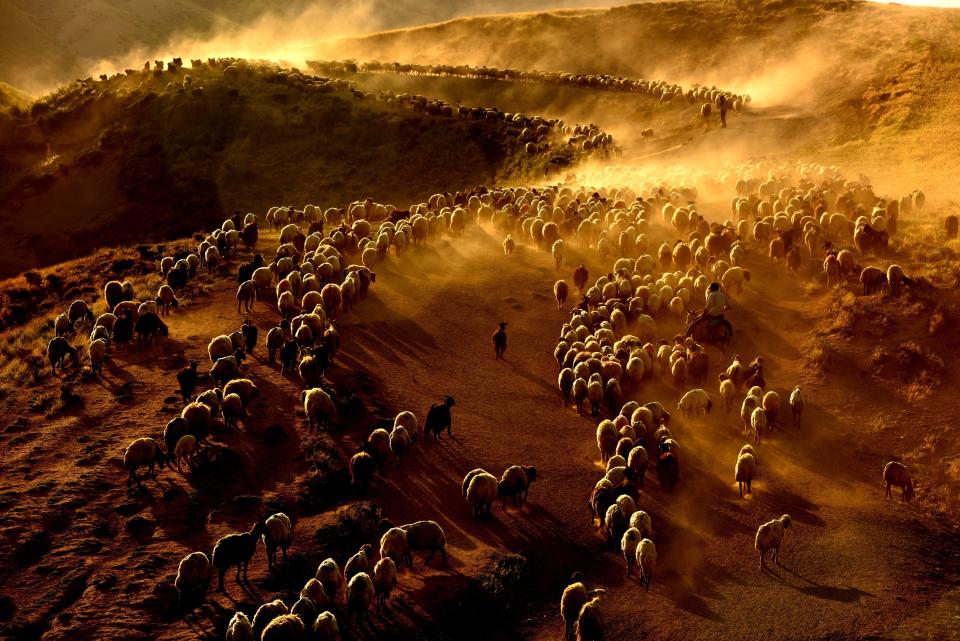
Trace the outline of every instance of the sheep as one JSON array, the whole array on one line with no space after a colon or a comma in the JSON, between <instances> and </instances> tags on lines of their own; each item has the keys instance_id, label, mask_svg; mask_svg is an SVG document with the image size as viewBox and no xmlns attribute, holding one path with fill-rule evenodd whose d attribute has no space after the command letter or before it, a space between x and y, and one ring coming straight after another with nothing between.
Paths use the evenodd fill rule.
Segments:
<instances>
[{"instance_id":1,"label":"sheep","mask_svg":"<svg viewBox=\"0 0 960 641\"><path fill-rule=\"evenodd\" d=\"M198 551L188 555L180 561L174 584L178 594L178 610L181 606L184 596L189 597L195 594L204 595L212 578L212 567L206 554Z\"/></svg>"},{"instance_id":2,"label":"sheep","mask_svg":"<svg viewBox=\"0 0 960 641\"><path fill-rule=\"evenodd\" d=\"M305 625L302 619L294 614L282 614L271 621L267 624L262 633L261 641L299 641L305 639Z\"/></svg>"},{"instance_id":3,"label":"sheep","mask_svg":"<svg viewBox=\"0 0 960 641\"><path fill-rule=\"evenodd\" d=\"M377 600L377 607L379 612L382 606L386 606L391 594L397 583L397 570L395 562L390 557L386 557L380 559L374 567L373 574L373 579Z\"/></svg>"},{"instance_id":4,"label":"sheep","mask_svg":"<svg viewBox=\"0 0 960 641\"><path fill-rule=\"evenodd\" d=\"M320 563L316 572L315 577L321 584L325 593L334 601L344 582L344 578L335 560L329 557Z\"/></svg>"},{"instance_id":5,"label":"sheep","mask_svg":"<svg viewBox=\"0 0 960 641\"><path fill-rule=\"evenodd\" d=\"M507 468L504 472L498 486L498 494L504 509L507 498L512 498L515 506L526 500L529 487L537 478L537 471L535 467L529 466L524 466L514 465Z\"/></svg>"},{"instance_id":6,"label":"sheep","mask_svg":"<svg viewBox=\"0 0 960 641\"><path fill-rule=\"evenodd\" d=\"M233 615L228 624L225 637L226 641L255 641L252 624L246 614L238 611Z\"/></svg>"},{"instance_id":7,"label":"sheep","mask_svg":"<svg viewBox=\"0 0 960 641\"><path fill-rule=\"evenodd\" d=\"M631 576L636 556L637 549L642 537L640 531L630 526L624 533L621 540L621 551L626 562L627 576Z\"/></svg>"},{"instance_id":8,"label":"sheep","mask_svg":"<svg viewBox=\"0 0 960 641\"><path fill-rule=\"evenodd\" d=\"M266 524L262 521L258 521L249 532L230 534L220 538L214 546L212 558L212 564L218 570L219 591L224 592L223 582L226 571L233 566L237 567L236 581L240 584L242 571L244 580L246 580L249 562L255 553L258 541L266 532Z\"/></svg>"},{"instance_id":9,"label":"sheep","mask_svg":"<svg viewBox=\"0 0 960 641\"><path fill-rule=\"evenodd\" d=\"M587 397L587 390L588 392L587 382L581 378L576 378L573 383L572 389L572 393L576 406L578 415L582 413L582 408L583 402Z\"/></svg>"},{"instance_id":10,"label":"sheep","mask_svg":"<svg viewBox=\"0 0 960 641\"><path fill-rule=\"evenodd\" d=\"M352 485L358 488L361 492L365 492L376 469L377 465L376 460L367 452L362 451L353 455L350 460L349 465L350 476Z\"/></svg>"},{"instance_id":11,"label":"sheep","mask_svg":"<svg viewBox=\"0 0 960 641\"><path fill-rule=\"evenodd\" d=\"M376 597L376 591L373 582L368 573L364 572L360 572L351 578L348 583L347 590L347 603L348 623L356 615L358 622L358 626L366 617L370 607Z\"/></svg>"},{"instance_id":12,"label":"sheep","mask_svg":"<svg viewBox=\"0 0 960 641\"><path fill-rule=\"evenodd\" d=\"M305 584L300 593L300 598L305 598L310 600L318 608L331 606L335 600L335 595L329 595L321 583L315 578L311 578Z\"/></svg>"},{"instance_id":13,"label":"sheep","mask_svg":"<svg viewBox=\"0 0 960 641\"><path fill-rule=\"evenodd\" d=\"M238 302L238 314L241 313L241 305L245 312L249 313L253 308L255 304L257 296L257 290L256 285L253 280L247 280L239 285L236 293L236 297Z\"/></svg>"},{"instance_id":14,"label":"sheep","mask_svg":"<svg viewBox=\"0 0 960 641\"><path fill-rule=\"evenodd\" d=\"M773 391L769 391L762 397L761 405L767 417L767 423L771 431L773 431L780 413L781 407L781 400L779 394Z\"/></svg>"},{"instance_id":15,"label":"sheep","mask_svg":"<svg viewBox=\"0 0 960 641\"><path fill-rule=\"evenodd\" d=\"M421 520L400 527L406 532L410 552L429 549L430 553L423 563L428 564L438 550L442 554L442 563L446 566L447 560L445 549L446 543L445 535L439 524L430 520ZM408 556L408 562L412 566L412 558Z\"/></svg>"},{"instance_id":16,"label":"sheep","mask_svg":"<svg viewBox=\"0 0 960 641\"><path fill-rule=\"evenodd\" d=\"M552 243L551 250L552 255L554 258L556 266L556 270L559 270L561 266L563 261L563 257L564 243L562 239L557 239Z\"/></svg>"},{"instance_id":17,"label":"sheep","mask_svg":"<svg viewBox=\"0 0 960 641\"><path fill-rule=\"evenodd\" d=\"M78 350L70 345L66 338L59 336L50 340L47 347L47 355L54 373L58 368L63 369L65 358L69 355L75 368L79 366L79 355Z\"/></svg>"},{"instance_id":18,"label":"sheep","mask_svg":"<svg viewBox=\"0 0 960 641\"><path fill-rule=\"evenodd\" d=\"M613 422L609 420L603 420L598 426L596 434L597 445L600 452L601 462L606 463L615 451L616 445L619 440L619 435Z\"/></svg>"},{"instance_id":19,"label":"sheep","mask_svg":"<svg viewBox=\"0 0 960 641\"><path fill-rule=\"evenodd\" d=\"M749 444L745 444L738 453L738 457L748 453L754 457L754 463L756 467L759 463L759 459L756 451L754 447Z\"/></svg>"},{"instance_id":20,"label":"sheep","mask_svg":"<svg viewBox=\"0 0 960 641\"><path fill-rule=\"evenodd\" d=\"M674 454L670 452L666 452L659 456L657 463L657 475L659 484L668 492L671 492L679 481L679 464Z\"/></svg>"},{"instance_id":21,"label":"sheep","mask_svg":"<svg viewBox=\"0 0 960 641\"><path fill-rule=\"evenodd\" d=\"M752 412L750 416L750 425L755 434L756 443L760 444L762 440L762 432L768 425L768 419L766 413L762 407L756 407Z\"/></svg>"},{"instance_id":22,"label":"sheep","mask_svg":"<svg viewBox=\"0 0 960 641\"><path fill-rule=\"evenodd\" d=\"M759 553L759 568L761 572L764 567L764 558L767 551L772 551L772 559L775 563L779 563L779 551L783 538L785 529L790 527L791 523L791 517L785 514L780 517L760 525L757 531L755 541L755 548Z\"/></svg>"},{"instance_id":23,"label":"sheep","mask_svg":"<svg viewBox=\"0 0 960 641\"><path fill-rule=\"evenodd\" d=\"M396 464L398 468L402 459L411 448L412 439L406 428L401 425L395 425L389 434L389 444L390 450L394 453Z\"/></svg>"},{"instance_id":24,"label":"sheep","mask_svg":"<svg viewBox=\"0 0 960 641\"><path fill-rule=\"evenodd\" d=\"M313 637L314 641L340 641L339 627L335 615L328 611L325 611L318 616L314 622L312 628Z\"/></svg>"},{"instance_id":25,"label":"sheep","mask_svg":"<svg viewBox=\"0 0 960 641\"><path fill-rule=\"evenodd\" d=\"M195 390L198 379L197 369L198 365L197 361L190 361L188 365L180 370L176 376L179 388L185 405L189 403L190 398Z\"/></svg>"},{"instance_id":26,"label":"sheep","mask_svg":"<svg viewBox=\"0 0 960 641\"><path fill-rule=\"evenodd\" d=\"M174 453L177 469L177 471L181 471L181 461L186 460L189 466L197 446L197 440L193 435L185 434L178 439L174 449Z\"/></svg>"},{"instance_id":27,"label":"sheep","mask_svg":"<svg viewBox=\"0 0 960 641\"><path fill-rule=\"evenodd\" d=\"M743 489L745 483L747 495L751 493L751 483L756 467L755 457L750 453L741 453L738 457L735 468L735 481L738 482L740 498L743 498Z\"/></svg>"},{"instance_id":28,"label":"sheep","mask_svg":"<svg viewBox=\"0 0 960 641\"><path fill-rule=\"evenodd\" d=\"M441 404L433 404L428 411L426 417L424 425L424 432L428 435L433 434L437 441L444 429L452 436L452 418L451 409L455 404L455 399L451 396L445 396Z\"/></svg>"},{"instance_id":29,"label":"sheep","mask_svg":"<svg viewBox=\"0 0 960 641\"><path fill-rule=\"evenodd\" d=\"M90 343L88 347L88 352L90 361L91 369L94 374L98 374L102 372L102 364L106 357L107 345L106 340L99 338Z\"/></svg>"},{"instance_id":30,"label":"sheep","mask_svg":"<svg viewBox=\"0 0 960 641\"><path fill-rule=\"evenodd\" d=\"M233 354L235 350L233 343L229 335L220 335L211 340L208 346L208 354L212 363L216 363L219 359Z\"/></svg>"},{"instance_id":31,"label":"sheep","mask_svg":"<svg viewBox=\"0 0 960 641\"><path fill-rule=\"evenodd\" d=\"M298 617L307 631L319 613L319 606L307 596L301 596L290 609L290 614Z\"/></svg>"},{"instance_id":32,"label":"sheep","mask_svg":"<svg viewBox=\"0 0 960 641\"><path fill-rule=\"evenodd\" d=\"M78 322L94 322L94 315L88 304L84 301L80 300L74 300L67 309L67 317L72 327L76 326Z\"/></svg>"},{"instance_id":33,"label":"sheep","mask_svg":"<svg viewBox=\"0 0 960 641\"><path fill-rule=\"evenodd\" d=\"M485 516L489 516L492 503L498 498L500 482L492 475L483 470L474 470L468 474L464 481L463 492L471 508L471 512L474 520L479 520Z\"/></svg>"},{"instance_id":34,"label":"sheep","mask_svg":"<svg viewBox=\"0 0 960 641\"><path fill-rule=\"evenodd\" d=\"M412 566L412 560L406 531L400 528L395 527L389 529L382 535L380 543L380 554L381 558L389 558L393 560L395 564L401 564L406 562L408 566Z\"/></svg>"},{"instance_id":35,"label":"sheep","mask_svg":"<svg viewBox=\"0 0 960 641\"><path fill-rule=\"evenodd\" d=\"M562 311L567 298L569 294L569 287L566 281L562 280L558 280L554 285L554 292L558 305L558 311Z\"/></svg>"},{"instance_id":36,"label":"sheep","mask_svg":"<svg viewBox=\"0 0 960 641\"><path fill-rule=\"evenodd\" d=\"M278 547L282 552L284 560L286 560L287 554L287 550L291 542L292 536L292 526L290 518L285 514L281 512L270 516L265 522L266 531L262 537L266 549L268 562L268 567L272 566L276 564L276 554Z\"/></svg>"},{"instance_id":37,"label":"sheep","mask_svg":"<svg viewBox=\"0 0 960 641\"><path fill-rule=\"evenodd\" d=\"M171 308L176 309L179 307L179 302L172 287L167 284L163 284L159 289L154 303L159 307L160 314L165 316L170 314Z\"/></svg>"},{"instance_id":38,"label":"sheep","mask_svg":"<svg viewBox=\"0 0 960 641\"><path fill-rule=\"evenodd\" d=\"M789 404L791 408L793 419L793 426L800 429L802 416L805 404L805 399L800 386L796 386L791 392L789 399Z\"/></svg>"},{"instance_id":39,"label":"sheep","mask_svg":"<svg viewBox=\"0 0 960 641\"><path fill-rule=\"evenodd\" d=\"M590 402L591 408L591 415L595 417L599 416L600 412L600 406L605 397L605 389L600 374L592 374L587 384L587 398Z\"/></svg>"},{"instance_id":40,"label":"sheep","mask_svg":"<svg viewBox=\"0 0 960 641\"><path fill-rule=\"evenodd\" d=\"M212 379L217 383L222 385L236 377L240 374L241 363L246 357L243 351L238 349L232 355L223 357L216 360L209 373Z\"/></svg>"},{"instance_id":41,"label":"sheep","mask_svg":"<svg viewBox=\"0 0 960 641\"><path fill-rule=\"evenodd\" d=\"M66 313L60 313L55 319L54 323L55 333L55 337L62 337L73 331L73 327L68 318Z\"/></svg>"},{"instance_id":42,"label":"sheep","mask_svg":"<svg viewBox=\"0 0 960 641\"><path fill-rule=\"evenodd\" d=\"M313 431L315 427L319 428L322 424L325 428L332 419L336 418L337 414L336 407L332 399L327 392L320 388L312 388L301 392L301 402L303 403L304 411L308 418L309 431Z\"/></svg>"},{"instance_id":43,"label":"sheep","mask_svg":"<svg viewBox=\"0 0 960 641\"><path fill-rule=\"evenodd\" d=\"M251 401L259 396L259 389L250 379L235 379L230 381L224 386L223 391L224 396L235 394L239 396L245 408Z\"/></svg>"},{"instance_id":44,"label":"sheep","mask_svg":"<svg viewBox=\"0 0 960 641\"><path fill-rule=\"evenodd\" d=\"M912 480L906 468L902 463L891 461L886 464L883 469L883 479L886 484L885 497L892 499L891 487L895 486L902 489L901 500L909 502L913 495L913 487Z\"/></svg>"},{"instance_id":45,"label":"sheep","mask_svg":"<svg viewBox=\"0 0 960 641\"><path fill-rule=\"evenodd\" d=\"M598 589L590 593L594 595L592 599L583 605L578 615L575 630L577 641L602 641L604 632L604 623L601 605L601 601L606 592L602 589Z\"/></svg>"},{"instance_id":46,"label":"sheep","mask_svg":"<svg viewBox=\"0 0 960 641\"><path fill-rule=\"evenodd\" d=\"M736 390L736 384L724 373L720 373L720 381L719 394L723 402L724 408L727 413L729 413L732 407Z\"/></svg>"},{"instance_id":47,"label":"sheep","mask_svg":"<svg viewBox=\"0 0 960 641\"><path fill-rule=\"evenodd\" d=\"M287 607L280 598L263 604L257 609L253 619L252 625L254 637L257 641L261 641L263 631L272 621L278 617L290 613Z\"/></svg>"},{"instance_id":48,"label":"sheep","mask_svg":"<svg viewBox=\"0 0 960 641\"><path fill-rule=\"evenodd\" d=\"M640 583L649 592L650 587L657 562L657 553L655 544L650 539L644 538L639 544L636 550L636 563L640 570Z\"/></svg>"},{"instance_id":49,"label":"sheep","mask_svg":"<svg viewBox=\"0 0 960 641\"><path fill-rule=\"evenodd\" d=\"M862 285L864 295L870 295L882 291L883 286L887 281L886 275L883 271L876 267L868 266L861 271L860 277L860 281Z\"/></svg>"},{"instance_id":50,"label":"sheep","mask_svg":"<svg viewBox=\"0 0 960 641\"><path fill-rule=\"evenodd\" d=\"M706 391L698 388L689 391L683 395L677 407L681 415L681 419L687 414L691 414L695 417L701 417L710 412L712 408L712 403Z\"/></svg>"},{"instance_id":51,"label":"sheep","mask_svg":"<svg viewBox=\"0 0 960 641\"><path fill-rule=\"evenodd\" d=\"M509 259L511 256L515 248L515 242L512 237L512 236L508 234L502 243L505 256Z\"/></svg>"},{"instance_id":52,"label":"sheep","mask_svg":"<svg viewBox=\"0 0 960 641\"><path fill-rule=\"evenodd\" d=\"M629 527L637 529L640 533L642 538L650 538L652 534L652 522L651 518L647 512L641 510L637 510L629 517Z\"/></svg>"},{"instance_id":53,"label":"sheep","mask_svg":"<svg viewBox=\"0 0 960 641\"><path fill-rule=\"evenodd\" d=\"M749 282L751 277L749 271L740 267L734 266L726 270L721 277L720 280L723 291L732 294L735 290L738 295L742 294L744 281Z\"/></svg>"},{"instance_id":54,"label":"sheep","mask_svg":"<svg viewBox=\"0 0 960 641\"><path fill-rule=\"evenodd\" d=\"M167 464L167 458L159 444L153 438L138 438L129 444L124 453L123 460L123 467L129 471L128 486L132 480L141 485L140 480L136 474L137 467L148 466L149 474L156 477L155 469L163 469Z\"/></svg>"},{"instance_id":55,"label":"sheep","mask_svg":"<svg viewBox=\"0 0 960 641\"><path fill-rule=\"evenodd\" d=\"M896 264L888 266L886 277L892 295L898 295L902 285L913 285L913 280L904 275L903 268Z\"/></svg>"},{"instance_id":56,"label":"sheep","mask_svg":"<svg viewBox=\"0 0 960 641\"><path fill-rule=\"evenodd\" d=\"M561 617L565 625L565 635L566 641L571 641L574 633L574 627L580 612L584 604L589 600L589 596L586 587L582 581L583 577L580 572L575 572L571 577L570 581L563 591L560 602Z\"/></svg>"}]
</instances>

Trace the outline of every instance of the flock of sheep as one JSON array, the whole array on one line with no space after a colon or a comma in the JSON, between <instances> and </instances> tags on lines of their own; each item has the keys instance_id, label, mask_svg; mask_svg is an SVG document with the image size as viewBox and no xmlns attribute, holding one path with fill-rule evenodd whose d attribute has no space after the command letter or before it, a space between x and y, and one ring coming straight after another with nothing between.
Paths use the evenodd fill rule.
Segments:
<instances>
[{"instance_id":1,"label":"flock of sheep","mask_svg":"<svg viewBox=\"0 0 960 641\"><path fill-rule=\"evenodd\" d=\"M642 497L650 467L666 494L681 485L679 436L719 405L729 414L742 394L736 429L754 438L740 449L732 470L741 497L751 493L763 438L788 416L798 429L808 402L798 385L783 397L767 383L762 355L749 362L736 354L724 364L711 362L708 345L684 335L684 325L702 306L709 285L716 280L734 301L753 276L745 261L759 252L770 260L763 272L799 272L805 260L821 260L827 285L839 285L858 275L865 295L887 288L895 295L913 283L899 266L860 265L884 252L902 214L925 206L922 191L897 199L879 198L866 182L845 180L834 167L761 161L737 167L713 180L736 191L727 220L708 222L695 205L699 191L688 183L641 179L626 181L638 188L596 189L566 185L485 189L433 196L404 210L368 199L340 208L276 206L261 216L237 213L207 235L187 255L163 257L158 268L165 281L153 297L140 301L131 282L109 281L103 288L104 312L95 315L92 302L77 300L55 319L48 354L53 369L80 364L81 352L68 338L90 328L87 356L92 374L99 374L109 354L134 341L144 350L170 334L163 318L179 309L178 292L203 269L217 276L245 250L251 260L236 264L238 315L265 305L277 318L262 340L252 321L209 340L209 376L201 375L196 359L175 374L185 407L161 432L132 440L122 458L129 482L140 484L139 469L154 475L167 466L191 468L218 451L210 436L219 428L240 430L260 394L255 375L243 362L260 344L298 387L308 430L324 428L338 418L338 400L325 378L341 344L336 321L366 299L379 263L446 233L457 238L479 224L502 233L504 254L511 258L520 241L549 252L557 271L564 268L568 243L590 248L611 268L592 281L585 265L575 266L572 280L553 283L558 308L563 311L575 287L577 295L554 351L562 401L597 420L596 441L604 473L589 492L588 505L604 539L622 553L628 577L637 571L641 586L650 591L658 561L654 520ZM227 640L339 639L341 626L363 621L374 604L385 608L415 550L446 558L446 538L440 525L430 519L397 526L382 520L378 555L369 541L341 565L333 557L322 561L293 604L274 599L251 614L237 611L227 626ZM242 582L262 540L269 569L292 545L295 519L280 511L239 532L220 537L209 554L195 550L181 560L174 583L182 602L204 597L216 571L220 590L229 569ZM599 76L517 72L463 67L328 63L310 63L324 73L391 72L553 83L646 93L666 101L729 98L735 108L750 99L711 89ZM349 461L351 483L363 491L392 455L397 467L421 439L452 431L452 396L431 407L422 422L409 410L396 415L392 429L374 429ZM385 100L443 116L495 118L518 130L520 142L539 146L561 135L585 151L612 148L612 139L594 126L569 128L561 122L488 110L479 112L416 96L385 96ZM537 477L536 467L512 464L499 477L479 467L467 473L460 489L474 521L491 517L493 503L522 505ZM588 589L582 574L575 572L559 604L568 637L585 641L603 638L602 589ZM344 81L319 79L264 63L223 59L191 62L194 68L219 67L225 77L267 73L272 81L323 91L355 89ZM775 563L791 516L785 514L758 525L754 543L762 570L768 552ZM913 497L913 483L905 466L893 461L882 470L887 493L900 486L904 501ZM168 90L197 91L178 59L142 72L182 76ZM674 391L677 401L640 400L657 380ZM261 223L278 233L278 246L267 256L259 252ZM706 391L713 371L718 392Z\"/></svg>"},{"instance_id":2,"label":"flock of sheep","mask_svg":"<svg viewBox=\"0 0 960 641\"><path fill-rule=\"evenodd\" d=\"M307 60L307 67L324 75L335 76L363 73L389 73L419 76L431 76L488 80L507 82L561 85L594 90L602 90L646 95L665 103L683 103L692 104L704 101L716 104L722 94L734 110L738 111L752 101L750 96L729 91L695 84L685 90L681 85L657 80L641 80L603 74L578 74L559 72L526 71L464 65L422 65L416 64L371 62Z\"/></svg>"}]
</instances>

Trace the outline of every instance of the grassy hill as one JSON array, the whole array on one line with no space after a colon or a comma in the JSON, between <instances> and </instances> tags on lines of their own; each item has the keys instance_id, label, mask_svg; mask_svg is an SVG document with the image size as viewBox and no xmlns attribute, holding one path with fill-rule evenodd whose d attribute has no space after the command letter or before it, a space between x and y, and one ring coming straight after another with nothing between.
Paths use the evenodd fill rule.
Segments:
<instances>
[{"instance_id":1,"label":"grassy hill","mask_svg":"<svg viewBox=\"0 0 960 641\"><path fill-rule=\"evenodd\" d=\"M0 144L4 163L0 175L0 223L6 228L0 274L10 274L84 254L99 246L179 237L238 209L261 212L278 201L302 206L305 202L346 203L369 195L383 202L408 203L426 191L455 191L531 170L541 173L545 156L530 156L502 121L469 120L429 115L375 100L358 98L345 84L317 86L321 81L309 76L303 82L265 65L228 80L220 68L163 73L139 72L105 81L71 85L30 108L29 112L0 118ZM188 92L180 87L187 73L194 83Z\"/></svg>"}]
</instances>

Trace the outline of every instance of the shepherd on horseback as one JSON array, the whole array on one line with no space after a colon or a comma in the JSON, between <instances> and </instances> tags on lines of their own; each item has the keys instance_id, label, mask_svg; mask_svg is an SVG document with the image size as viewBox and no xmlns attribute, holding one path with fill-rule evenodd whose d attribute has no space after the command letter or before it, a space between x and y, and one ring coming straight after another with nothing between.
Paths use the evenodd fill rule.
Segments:
<instances>
[{"instance_id":1,"label":"shepherd on horseback","mask_svg":"<svg viewBox=\"0 0 960 641\"><path fill-rule=\"evenodd\" d=\"M725 311L731 309L729 302L729 298L721 291L719 283L714 282L709 287L706 296L705 306L701 314L694 319L688 326L686 332L686 336L692 336L697 325L706 320L708 324L709 331L711 335L716 328L724 324L729 325L724 316Z\"/></svg>"}]
</instances>

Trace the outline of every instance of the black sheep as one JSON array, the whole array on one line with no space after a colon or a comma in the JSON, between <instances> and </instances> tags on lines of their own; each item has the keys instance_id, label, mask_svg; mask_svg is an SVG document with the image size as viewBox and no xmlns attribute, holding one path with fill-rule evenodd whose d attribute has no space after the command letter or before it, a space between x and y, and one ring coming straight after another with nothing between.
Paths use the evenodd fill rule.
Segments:
<instances>
[{"instance_id":1,"label":"black sheep","mask_svg":"<svg viewBox=\"0 0 960 641\"><path fill-rule=\"evenodd\" d=\"M218 570L219 590L224 591L223 582L226 570L233 566L237 567L236 582L241 582L241 569L243 574L243 579L246 580L248 564L255 553L260 537L268 533L264 521L258 521L250 532L246 532L227 535L218 540L213 550L212 559L212 565Z\"/></svg>"},{"instance_id":2,"label":"black sheep","mask_svg":"<svg viewBox=\"0 0 960 641\"><path fill-rule=\"evenodd\" d=\"M145 312L138 320L135 326L135 330L138 336L138 347L142 348L144 343L149 347L157 336L168 337L168 329L166 325L155 312Z\"/></svg>"},{"instance_id":3,"label":"black sheep","mask_svg":"<svg viewBox=\"0 0 960 641\"><path fill-rule=\"evenodd\" d=\"M451 409L455 403L453 396L445 396L441 404L433 404L428 411L425 421L424 432L428 435L433 434L438 441L441 434L446 429L447 433L452 436L452 422Z\"/></svg>"},{"instance_id":4,"label":"black sheep","mask_svg":"<svg viewBox=\"0 0 960 641\"><path fill-rule=\"evenodd\" d=\"M507 323L503 322L500 322L498 328L494 333L492 338L495 350L495 354L496 360L501 360L507 346L507 340L506 329Z\"/></svg>"},{"instance_id":5,"label":"black sheep","mask_svg":"<svg viewBox=\"0 0 960 641\"><path fill-rule=\"evenodd\" d=\"M78 353L76 348L72 347L65 337L57 337L48 342L47 354L54 372L58 367L63 368L65 358L69 355L75 367L79 365Z\"/></svg>"},{"instance_id":6,"label":"black sheep","mask_svg":"<svg viewBox=\"0 0 960 641\"><path fill-rule=\"evenodd\" d=\"M245 320L241 327L241 332L245 339L246 350L247 354L252 354L254 348L255 348L258 336L258 329L250 320Z\"/></svg>"},{"instance_id":7,"label":"black sheep","mask_svg":"<svg viewBox=\"0 0 960 641\"><path fill-rule=\"evenodd\" d=\"M184 404L188 403L195 389L198 378L197 369L198 365L197 361L191 361L189 365L183 368L177 373L176 377L179 384Z\"/></svg>"},{"instance_id":8,"label":"black sheep","mask_svg":"<svg viewBox=\"0 0 960 641\"><path fill-rule=\"evenodd\" d=\"M658 481L663 488L668 492L672 491L679 481L680 476L679 471L679 464L674 454L670 452L666 452L660 456L657 462L657 475Z\"/></svg>"},{"instance_id":9,"label":"black sheep","mask_svg":"<svg viewBox=\"0 0 960 641\"><path fill-rule=\"evenodd\" d=\"M295 340L292 339L287 341L280 350L280 357L282 365L281 370L281 376L285 375L288 370L292 370L296 367L299 348Z\"/></svg>"}]
</instances>

